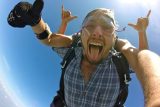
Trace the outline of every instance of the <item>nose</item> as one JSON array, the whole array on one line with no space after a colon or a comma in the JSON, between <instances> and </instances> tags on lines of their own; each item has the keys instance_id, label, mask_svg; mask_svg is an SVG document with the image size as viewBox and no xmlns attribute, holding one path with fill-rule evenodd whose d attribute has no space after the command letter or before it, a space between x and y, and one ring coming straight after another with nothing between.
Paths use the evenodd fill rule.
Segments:
<instances>
[{"instance_id":1,"label":"nose","mask_svg":"<svg viewBox=\"0 0 160 107\"><path fill-rule=\"evenodd\" d=\"M93 32L93 36L97 38L102 37L102 28L100 26L96 26Z\"/></svg>"}]
</instances>

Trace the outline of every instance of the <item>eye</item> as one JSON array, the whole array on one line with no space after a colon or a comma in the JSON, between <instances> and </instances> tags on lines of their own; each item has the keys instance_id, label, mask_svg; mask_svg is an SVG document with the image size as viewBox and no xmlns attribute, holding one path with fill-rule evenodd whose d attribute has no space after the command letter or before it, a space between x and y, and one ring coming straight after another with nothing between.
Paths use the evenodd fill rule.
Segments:
<instances>
[{"instance_id":1,"label":"eye","mask_svg":"<svg viewBox=\"0 0 160 107\"><path fill-rule=\"evenodd\" d=\"M95 26L93 25L87 25L86 27L87 29L91 29L91 30L95 28Z\"/></svg>"},{"instance_id":2,"label":"eye","mask_svg":"<svg viewBox=\"0 0 160 107\"><path fill-rule=\"evenodd\" d=\"M111 32L113 32L113 28L110 28L105 30L110 33Z\"/></svg>"},{"instance_id":3,"label":"eye","mask_svg":"<svg viewBox=\"0 0 160 107\"><path fill-rule=\"evenodd\" d=\"M103 30L107 30L112 28L111 27L107 25L103 25L101 26Z\"/></svg>"},{"instance_id":4,"label":"eye","mask_svg":"<svg viewBox=\"0 0 160 107\"><path fill-rule=\"evenodd\" d=\"M110 26L102 26L103 31L109 32L113 32L114 28Z\"/></svg>"}]
</instances>

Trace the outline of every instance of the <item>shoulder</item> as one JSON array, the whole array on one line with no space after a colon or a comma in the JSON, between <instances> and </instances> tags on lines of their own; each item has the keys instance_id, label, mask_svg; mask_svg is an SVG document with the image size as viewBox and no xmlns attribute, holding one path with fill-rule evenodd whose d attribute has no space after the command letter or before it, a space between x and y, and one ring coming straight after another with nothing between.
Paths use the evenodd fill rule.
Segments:
<instances>
[{"instance_id":1,"label":"shoulder","mask_svg":"<svg viewBox=\"0 0 160 107\"><path fill-rule=\"evenodd\" d=\"M116 45L116 49L120 52L124 54L128 54L126 53L130 52L128 53L133 52L133 50L137 50L137 48L132 45L127 39L118 39Z\"/></svg>"},{"instance_id":2,"label":"shoulder","mask_svg":"<svg viewBox=\"0 0 160 107\"><path fill-rule=\"evenodd\" d=\"M117 46L116 46L121 53L123 53L123 54L126 58L129 63L133 69L133 70L137 70L137 65L138 67L137 63L138 65L137 61L137 57L139 50L140 49L138 49L131 44L128 40L124 39L118 39L117 44Z\"/></svg>"}]
</instances>

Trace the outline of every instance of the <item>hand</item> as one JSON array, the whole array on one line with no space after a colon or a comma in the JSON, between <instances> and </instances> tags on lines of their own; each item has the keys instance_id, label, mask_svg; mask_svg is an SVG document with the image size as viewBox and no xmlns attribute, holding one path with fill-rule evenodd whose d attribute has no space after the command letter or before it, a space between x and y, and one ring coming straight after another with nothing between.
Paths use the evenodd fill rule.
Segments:
<instances>
[{"instance_id":1,"label":"hand","mask_svg":"<svg viewBox=\"0 0 160 107\"><path fill-rule=\"evenodd\" d=\"M152 10L149 10L147 16L145 17L138 18L137 23L138 24L134 24L130 23L128 25L132 27L139 32L143 32L146 31L147 28L149 23L149 18L151 11Z\"/></svg>"},{"instance_id":2,"label":"hand","mask_svg":"<svg viewBox=\"0 0 160 107\"><path fill-rule=\"evenodd\" d=\"M70 11L64 10L64 6L62 4L62 13L61 18L62 16L62 21L63 23L67 23L71 21L76 18L78 17L76 16L72 16Z\"/></svg>"},{"instance_id":3,"label":"hand","mask_svg":"<svg viewBox=\"0 0 160 107\"><path fill-rule=\"evenodd\" d=\"M44 3L43 0L35 0L35 3L34 1L33 5L27 2L19 2L11 11L8 16L7 20L10 26L11 25L13 27L25 27L27 25L34 26L40 22L41 18L41 12L43 8Z\"/></svg>"}]
</instances>

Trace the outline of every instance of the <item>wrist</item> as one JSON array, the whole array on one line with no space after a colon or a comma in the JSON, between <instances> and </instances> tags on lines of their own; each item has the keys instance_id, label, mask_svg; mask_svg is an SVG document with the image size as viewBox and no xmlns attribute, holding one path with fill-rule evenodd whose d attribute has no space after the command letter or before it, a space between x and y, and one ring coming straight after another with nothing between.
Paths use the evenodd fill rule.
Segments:
<instances>
[{"instance_id":1,"label":"wrist","mask_svg":"<svg viewBox=\"0 0 160 107\"><path fill-rule=\"evenodd\" d=\"M146 32L146 28L145 28L138 30L138 33L145 33Z\"/></svg>"},{"instance_id":2,"label":"wrist","mask_svg":"<svg viewBox=\"0 0 160 107\"><path fill-rule=\"evenodd\" d=\"M63 20L62 19L62 23L60 24L67 25L68 22Z\"/></svg>"},{"instance_id":3,"label":"wrist","mask_svg":"<svg viewBox=\"0 0 160 107\"><path fill-rule=\"evenodd\" d=\"M33 26L31 26L33 30L36 34L39 34L45 31L46 27L46 25L42 18L41 18L38 24L37 24Z\"/></svg>"},{"instance_id":4,"label":"wrist","mask_svg":"<svg viewBox=\"0 0 160 107\"><path fill-rule=\"evenodd\" d=\"M146 30L142 31L138 31L139 36L140 35L142 35L146 34Z\"/></svg>"}]
</instances>

